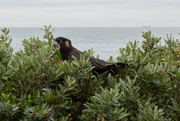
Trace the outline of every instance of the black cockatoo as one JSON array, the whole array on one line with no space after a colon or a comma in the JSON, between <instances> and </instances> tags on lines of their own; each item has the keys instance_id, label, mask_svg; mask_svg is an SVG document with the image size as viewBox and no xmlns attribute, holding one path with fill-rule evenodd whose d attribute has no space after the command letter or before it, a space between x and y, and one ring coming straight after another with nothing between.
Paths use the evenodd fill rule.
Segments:
<instances>
[{"instance_id":1,"label":"black cockatoo","mask_svg":"<svg viewBox=\"0 0 180 121\"><path fill-rule=\"evenodd\" d=\"M74 47L72 45L70 40L66 38L62 37L57 37L55 41L54 46L56 49L60 50L61 56L63 60L65 60L69 61L73 60L72 56L74 55L78 60L80 59L80 55L84 53L80 51ZM86 55L86 60L88 57L91 64L92 64L93 70L93 71L98 73L102 73L106 71L116 72L117 71L119 67L124 68L128 67L128 64L126 63L121 62L115 63L109 63L103 60L91 57L91 56Z\"/></svg>"}]
</instances>

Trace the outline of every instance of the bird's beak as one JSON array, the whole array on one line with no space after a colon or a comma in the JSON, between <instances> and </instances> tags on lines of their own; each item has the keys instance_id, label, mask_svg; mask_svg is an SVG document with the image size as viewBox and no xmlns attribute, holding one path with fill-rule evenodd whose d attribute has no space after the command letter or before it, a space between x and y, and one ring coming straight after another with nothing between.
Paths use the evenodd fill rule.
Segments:
<instances>
[{"instance_id":1,"label":"bird's beak","mask_svg":"<svg viewBox=\"0 0 180 121\"><path fill-rule=\"evenodd\" d=\"M55 41L54 45L55 49L60 50L60 44Z\"/></svg>"}]
</instances>

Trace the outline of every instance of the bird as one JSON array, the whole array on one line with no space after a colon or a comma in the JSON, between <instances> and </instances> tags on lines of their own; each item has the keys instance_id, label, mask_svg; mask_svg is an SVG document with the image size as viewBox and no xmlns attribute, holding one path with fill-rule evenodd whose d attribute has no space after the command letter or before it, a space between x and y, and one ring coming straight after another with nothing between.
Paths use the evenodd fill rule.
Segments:
<instances>
[{"instance_id":1,"label":"bird","mask_svg":"<svg viewBox=\"0 0 180 121\"><path fill-rule=\"evenodd\" d=\"M58 50L60 51L63 62L64 60L68 61L72 61L73 60L73 56L78 60L80 59L80 55L84 54L83 53L83 52L79 50L72 46L71 40L68 39L64 37L57 37L55 40L54 47ZM128 66L128 64L123 62L111 63L107 62L103 60L92 57L86 54L85 57L86 59L89 58L89 60L93 68L93 72L99 73L103 73L107 71L113 72L117 71L119 66L124 68Z\"/></svg>"}]
</instances>

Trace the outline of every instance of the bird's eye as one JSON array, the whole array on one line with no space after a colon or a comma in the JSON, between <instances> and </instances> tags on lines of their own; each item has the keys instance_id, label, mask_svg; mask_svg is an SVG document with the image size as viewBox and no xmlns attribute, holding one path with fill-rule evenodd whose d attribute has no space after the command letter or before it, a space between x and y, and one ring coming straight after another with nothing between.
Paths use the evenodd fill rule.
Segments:
<instances>
[{"instance_id":1,"label":"bird's eye","mask_svg":"<svg viewBox=\"0 0 180 121\"><path fill-rule=\"evenodd\" d=\"M64 42L61 40L60 40L59 44L60 42L60 44Z\"/></svg>"}]
</instances>

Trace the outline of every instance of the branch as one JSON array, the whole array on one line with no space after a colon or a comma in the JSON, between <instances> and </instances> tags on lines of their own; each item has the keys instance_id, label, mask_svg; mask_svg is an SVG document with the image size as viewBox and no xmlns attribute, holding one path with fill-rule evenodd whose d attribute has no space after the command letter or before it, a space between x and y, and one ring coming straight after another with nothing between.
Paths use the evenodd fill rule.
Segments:
<instances>
[{"instance_id":1,"label":"branch","mask_svg":"<svg viewBox=\"0 0 180 121\"><path fill-rule=\"evenodd\" d=\"M54 52L51 54L49 54L51 55L44 60L42 62L40 66L35 73L35 74L39 74L38 73L43 66L46 62L54 53ZM26 90L25 93L27 93L29 89L30 88L33 81L34 81L35 77L33 75L33 79L30 81Z\"/></svg>"}]
</instances>

